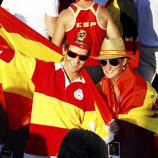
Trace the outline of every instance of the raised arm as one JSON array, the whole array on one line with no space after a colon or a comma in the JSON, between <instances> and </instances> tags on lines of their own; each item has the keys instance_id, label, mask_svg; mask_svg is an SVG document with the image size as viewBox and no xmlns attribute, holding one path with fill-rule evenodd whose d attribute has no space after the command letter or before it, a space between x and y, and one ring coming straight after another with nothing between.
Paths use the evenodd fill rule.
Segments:
<instances>
[{"instance_id":1,"label":"raised arm","mask_svg":"<svg viewBox=\"0 0 158 158\"><path fill-rule=\"evenodd\" d=\"M107 31L107 36L110 38L121 36L120 32L117 26L114 22L110 14L107 9L100 7L99 10L98 14L98 18L99 22L102 27L106 27Z\"/></svg>"},{"instance_id":2,"label":"raised arm","mask_svg":"<svg viewBox=\"0 0 158 158\"><path fill-rule=\"evenodd\" d=\"M53 37L56 26L57 19L59 12L59 0L51 0L47 1L47 2L45 14L45 21L48 35L52 38Z\"/></svg>"},{"instance_id":3,"label":"raised arm","mask_svg":"<svg viewBox=\"0 0 158 158\"><path fill-rule=\"evenodd\" d=\"M62 11L57 19L57 23L54 35L52 39L52 42L56 45L61 47L63 43L64 38L66 30L67 30L72 27L74 20L73 22L74 17L71 11L69 10L71 9L66 9Z\"/></svg>"},{"instance_id":4,"label":"raised arm","mask_svg":"<svg viewBox=\"0 0 158 158\"><path fill-rule=\"evenodd\" d=\"M53 17L48 15L47 14L45 20L48 34L52 39L53 36L55 31L57 19L57 17Z\"/></svg>"}]
</instances>

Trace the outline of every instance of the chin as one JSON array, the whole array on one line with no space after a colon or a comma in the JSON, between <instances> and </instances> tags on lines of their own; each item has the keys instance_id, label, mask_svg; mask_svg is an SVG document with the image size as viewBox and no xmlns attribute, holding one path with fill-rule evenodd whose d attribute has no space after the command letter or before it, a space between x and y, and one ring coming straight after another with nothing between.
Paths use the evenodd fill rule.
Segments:
<instances>
[{"instance_id":1,"label":"chin","mask_svg":"<svg viewBox=\"0 0 158 158\"><path fill-rule=\"evenodd\" d=\"M105 76L109 79L113 79L114 77L114 75L105 74Z\"/></svg>"}]
</instances>

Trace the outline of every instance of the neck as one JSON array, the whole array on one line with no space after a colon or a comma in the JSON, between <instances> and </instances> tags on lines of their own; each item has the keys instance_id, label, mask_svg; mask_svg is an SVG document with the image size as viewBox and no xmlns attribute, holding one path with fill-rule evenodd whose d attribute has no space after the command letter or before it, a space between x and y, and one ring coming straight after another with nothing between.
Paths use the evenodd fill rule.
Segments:
<instances>
[{"instance_id":1,"label":"neck","mask_svg":"<svg viewBox=\"0 0 158 158\"><path fill-rule=\"evenodd\" d=\"M76 1L76 5L81 8L86 9L90 7L93 3L93 1L89 0L90 1L84 0L78 0L80 1Z\"/></svg>"},{"instance_id":2,"label":"neck","mask_svg":"<svg viewBox=\"0 0 158 158\"><path fill-rule=\"evenodd\" d=\"M70 82L70 83L76 80L77 79L81 79L81 76L79 71L75 72L73 72L73 73L68 70L64 67L63 68L65 73Z\"/></svg>"},{"instance_id":3,"label":"neck","mask_svg":"<svg viewBox=\"0 0 158 158\"><path fill-rule=\"evenodd\" d=\"M120 92L118 88L116 80L114 81L115 80L111 80L113 87L113 88L115 95L116 99L118 99L120 95Z\"/></svg>"}]
</instances>

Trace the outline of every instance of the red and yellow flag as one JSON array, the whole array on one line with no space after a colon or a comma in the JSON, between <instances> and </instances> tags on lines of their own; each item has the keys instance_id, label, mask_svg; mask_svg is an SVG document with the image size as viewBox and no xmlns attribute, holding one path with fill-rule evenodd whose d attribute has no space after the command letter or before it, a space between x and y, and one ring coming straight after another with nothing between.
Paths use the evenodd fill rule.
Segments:
<instances>
[{"instance_id":1,"label":"red and yellow flag","mask_svg":"<svg viewBox=\"0 0 158 158\"><path fill-rule=\"evenodd\" d=\"M0 40L5 41L3 46L9 47L16 51L17 50L28 57L32 57L46 61L60 62L62 59L62 55L61 49L39 34L22 22L16 18L8 12L1 7L0 8ZM15 63L5 63L4 61L0 61L0 75L1 73L0 80L4 86L5 98L7 101L7 110L9 121L10 126L13 130L21 127L30 123L31 108L32 97L33 99L34 86L31 80L29 81L27 85L23 84L29 78L25 78L25 74L23 72L19 72L13 69L11 65ZM98 108L103 119L106 124L110 124L109 123L113 117L110 109L97 90L95 86L88 75L84 69L81 74L85 77L85 79L91 93L94 97ZM17 83L11 81L15 81L15 77L17 79ZM24 77L18 77L19 75Z\"/></svg>"},{"instance_id":2,"label":"red and yellow flag","mask_svg":"<svg viewBox=\"0 0 158 158\"><path fill-rule=\"evenodd\" d=\"M11 47L13 50L17 50L24 54L24 55L29 56L37 57L38 59L42 59L46 61L53 61L57 62L61 61L62 57L60 48L54 45L48 40L23 23L0 6L0 45L4 48ZM6 107L9 123L11 129L17 129L29 124L30 120L32 104L32 97L34 86L30 80L28 85L24 84L26 80L28 80L22 72L18 72L17 70L12 68L12 63L6 63L0 60L0 80L3 84L5 100L6 100ZM19 75L24 77L18 77ZM16 80L16 83L12 82Z\"/></svg>"},{"instance_id":3,"label":"red and yellow flag","mask_svg":"<svg viewBox=\"0 0 158 158\"><path fill-rule=\"evenodd\" d=\"M117 86L119 90L120 94L120 101L116 100L115 96L111 82L105 76L102 80L103 93L105 94L107 98L108 104L115 112L116 118L129 122L149 130L158 133L158 95L157 93L150 84L146 81L139 75L129 66L125 70L120 77L117 82Z\"/></svg>"}]
</instances>

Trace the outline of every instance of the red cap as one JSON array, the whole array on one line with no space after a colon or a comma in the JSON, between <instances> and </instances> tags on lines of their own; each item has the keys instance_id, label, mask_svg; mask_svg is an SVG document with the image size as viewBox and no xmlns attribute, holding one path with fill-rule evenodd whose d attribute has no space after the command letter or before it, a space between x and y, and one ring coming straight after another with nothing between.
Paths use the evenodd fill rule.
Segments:
<instances>
[{"instance_id":1,"label":"red cap","mask_svg":"<svg viewBox=\"0 0 158 158\"><path fill-rule=\"evenodd\" d=\"M92 40L90 34L84 30L80 30L77 32L73 32L73 34L67 38L66 43L70 45L73 45L82 49L85 49L90 51L92 46Z\"/></svg>"}]
</instances>

